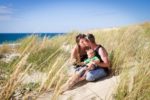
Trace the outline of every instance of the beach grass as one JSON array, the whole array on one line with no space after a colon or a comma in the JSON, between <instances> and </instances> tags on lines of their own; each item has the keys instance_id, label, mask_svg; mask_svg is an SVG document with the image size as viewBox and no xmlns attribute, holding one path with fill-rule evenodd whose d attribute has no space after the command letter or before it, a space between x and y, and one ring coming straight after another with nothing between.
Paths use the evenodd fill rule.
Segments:
<instances>
[{"instance_id":1,"label":"beach grass","mask_svg":"<svg viewBox=\"0 0 150 100\"><path fill-rule=\"evenodd\" d=\"M16 49L21 55L21 56L9 63L5 63L0 61L0 66L1 70L5 75L7 72L7 78L0 82L3 87L0 93L0 99L4 98L8 99L12 98L15 93L15 89L19 87L22 89L21 87L30 88L31 92L25 92L23 96L25 98L31 97L35 98L39 95L47 91L52 91L52 99L56 100L60 92L60 88L67 79L67 69L70 65L69 59L70 55L70 51L75 43L75 36L80 32L71 32L71 33L54 37L50 39L46 36L42 39L34 35L26 38L20 41L20 46ZM120 75L120 82L117 89L114 95L114 99L119 100L146 100L150 99L150 78L149 80L150 72L150 51L149 53L150 47L150 23L144 23L144 24L128 26L124 27L108 29L99 29L88 31L94 34L96 38L96 41L104 46L108 52L111 63L111 71L112 69L111 75ZM42 80L37 83L32 83L22 84L23 79L27 74L32 75L33 72L41 72L47 74ZM9 47L5 46L0 52L5 53L9 52ZM36 94L32 93L36 91Z\"/></svg>"}]
</instances>

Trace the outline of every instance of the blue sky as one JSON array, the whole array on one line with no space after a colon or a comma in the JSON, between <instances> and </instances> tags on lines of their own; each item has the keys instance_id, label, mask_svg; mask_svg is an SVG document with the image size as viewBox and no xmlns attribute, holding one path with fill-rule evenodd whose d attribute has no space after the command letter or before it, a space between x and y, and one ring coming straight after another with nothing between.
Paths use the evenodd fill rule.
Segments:
<instances>
[{"instance_id":1,"label":"blue sky","mask_svg":"<svg viewBox=\"0 0 150 100\"><path fill-rule=\"evenodd\" d=\"M31 32L29 33L36 32L38 33L43 32L68 32L76 30L77 31L82 31L94 29L101 28L115 27L128 25L150 21L150 15L149 11L150 7L150 0L0 0L0 33L5 32Z\"/></svg>"}]
</instances>

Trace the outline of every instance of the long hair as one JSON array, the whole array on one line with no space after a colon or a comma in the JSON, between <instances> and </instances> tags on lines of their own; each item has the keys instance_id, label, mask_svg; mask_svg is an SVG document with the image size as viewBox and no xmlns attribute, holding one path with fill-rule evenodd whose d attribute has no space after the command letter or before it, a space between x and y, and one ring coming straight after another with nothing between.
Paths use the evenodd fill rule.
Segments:
<instances>
[{"instance_id":1,"label":"long hair","mask_svg":"<svg viewBox=\"0 0 150 100\"><path fill-rule=\"evenodd\" d=\"M80 52L81 48L79 44L81 38L82 39L86 37L86 35L85 34L81 34L81 33L77 35L76 38L76 42L78 47L77 51L78 49L78 57L79 63L81 59L80 58Z\"/></svg>"},{"instance_id":2,"label":"long hair","mask_svg":"<svg viewBox=\"0 0 150 100\"><path fill-rule=\"evenodd\" d=\"M77 35L76 38L76 43L79 44L80 39L85 38L87 36L85 34L81 34L81 33Z\"/></svg>"}]
</instances>

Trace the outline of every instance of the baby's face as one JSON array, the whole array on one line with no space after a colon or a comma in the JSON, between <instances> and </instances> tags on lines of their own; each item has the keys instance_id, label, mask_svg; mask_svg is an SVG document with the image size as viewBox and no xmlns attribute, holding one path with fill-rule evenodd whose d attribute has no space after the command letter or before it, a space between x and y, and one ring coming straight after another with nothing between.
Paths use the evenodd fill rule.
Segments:
<instances>
[{"instance_id":1,"label":"baby's face","mask_svg":"<svg viewBox=\"0 0 150 100\"><path fill-rule=\"evenodd\" d=\"M95 56L94 51L91 49L87 51L88 58L91 58Z\"/></svg>"}]
</instances>

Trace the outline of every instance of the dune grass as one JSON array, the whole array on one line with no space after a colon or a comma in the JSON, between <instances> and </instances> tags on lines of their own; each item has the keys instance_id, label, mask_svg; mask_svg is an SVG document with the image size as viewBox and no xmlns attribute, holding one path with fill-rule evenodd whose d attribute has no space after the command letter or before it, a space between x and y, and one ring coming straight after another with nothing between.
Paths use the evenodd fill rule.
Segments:
<instances>
[{"instance_id":1,"label":"dune grass","mask_svg":"<svg viewBox=\"0 0 150 100\"><path fill-rule=\"evenodd\" d=\"M0 47L0 55L12 52L12 48L10 48L6 43L4 44Z\"/></svg>"},{"instance_id":2,"label":"dune grass","mask_svg":"<svg viewBox=\"0 0 150 100\"><path fill-rule=\"evenodd\" d=\"M50 39L45 36L42 40L36 36L31 36L24 39L20 42L20 46L16 49L21 55L20 57L11 62L7 65L2 62L1 68L3 69L5 65L7 69L12 68L11 72L8 74L8 78L3 82L3 87L0 93L0 99L9 99L13 97L14 92L17 87L22 87L24 86L32 89L31 90L33 91L27 92L22 97L27 99L30 96L35 99L38 95L43 93L47 91L52 91L52 99L56 100L59 94L59 90L61 86L67 79L67 67L70 66L69 55L70 57L70 52L66 50L67 46L71 49L75 43L74 38L78 32L73 32L68 34L54 37ZM120 75L120 82L116 91L114 98L118 100L136 100L134 99L142 100L146 100L150 99L150 78L149 80L150 72L150 51L149 53L150 47L150 23L144 23L144 24L118 28L112 29L95 30L89 31L95 35L97 43L102 44L108 51L111 62L112 75ZM22 78L27 74L32 74L33 71L39 71L46 74L46 76L40 83L34 83L39 85L31 86L31 83L27 84L26 85L22 84ZM36 91L36 94L32 93ZM6 51L8 50L3 50Z\"/></svg>"}]
</instances>

